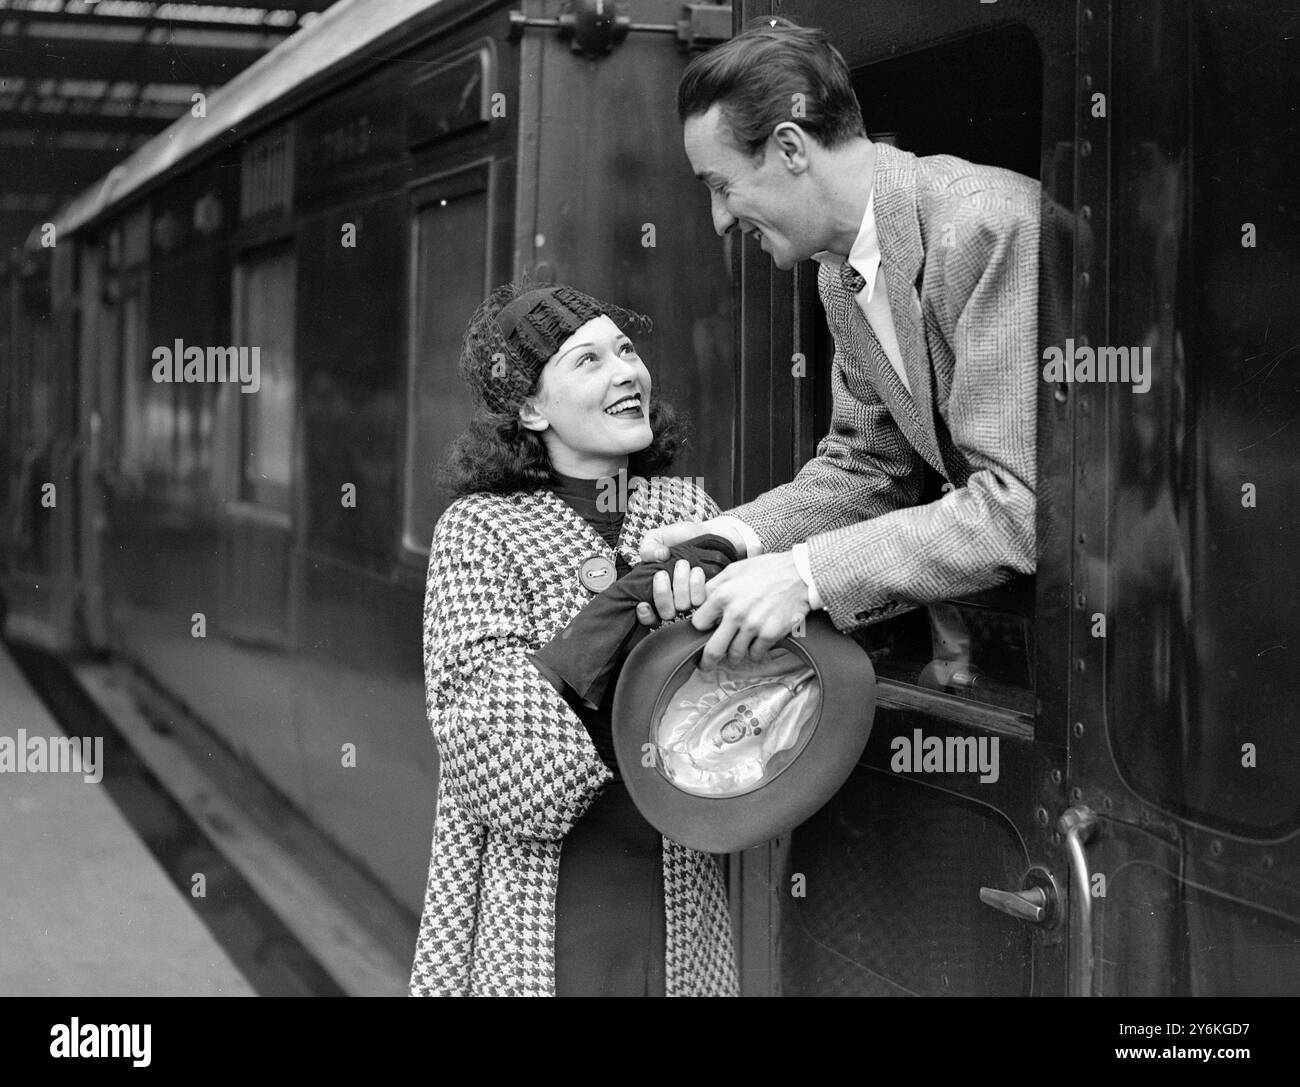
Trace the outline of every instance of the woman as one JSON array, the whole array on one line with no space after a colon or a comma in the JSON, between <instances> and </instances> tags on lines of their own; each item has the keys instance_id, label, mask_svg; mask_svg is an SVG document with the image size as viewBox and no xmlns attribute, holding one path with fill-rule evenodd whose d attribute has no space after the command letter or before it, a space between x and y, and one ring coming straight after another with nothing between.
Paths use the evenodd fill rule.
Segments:
<instances>
[{"instance_id":1,"label":"woman","mask_svg":"<svg viewBox=\"0 0 1300 1087\"><path fill-rule=\"evenodd\" d=\"M424 616L426 702L440 756L438 803L428 885L410 984L412 995L734 995L736 977L727 904L716 861L661 837L637 814L618 775L610 740L609 712L568 701L535 654L611 579L628 571L646 530L683 520L705 520L719 513L714 501L691 482L658 476L672 461L679 435L667 406L651 400L651 378L626 332L648 330L648 320L561 285L531 289L500 287L478 308L467 331L460 367L480 409L450 458L454 500L434 529ZM624 513L611 501L620 472L648 479ZM703 600L699 580L690 584L693 605Z\"/></svg>"}]
</instances>

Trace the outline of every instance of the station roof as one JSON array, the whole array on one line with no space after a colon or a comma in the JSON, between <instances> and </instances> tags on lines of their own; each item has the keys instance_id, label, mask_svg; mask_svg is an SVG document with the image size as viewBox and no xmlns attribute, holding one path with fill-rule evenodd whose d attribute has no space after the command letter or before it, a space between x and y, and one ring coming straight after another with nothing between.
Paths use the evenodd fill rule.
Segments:
<instances>
[{"instance_id":1,"label":"station roof","mask_svg":"<svg viewBox=\"0 0 1300 1087\"><path fill-rule=\"evenodd\" d=\"M201 3L194 0L0 0L0 260L15 255L35 225L52 218L56 208L86 189L181 116L188 117L195 91L211 96L273 48L307 30L333 0L229 0L225 3Z\"/></svg>"}]
</instances>

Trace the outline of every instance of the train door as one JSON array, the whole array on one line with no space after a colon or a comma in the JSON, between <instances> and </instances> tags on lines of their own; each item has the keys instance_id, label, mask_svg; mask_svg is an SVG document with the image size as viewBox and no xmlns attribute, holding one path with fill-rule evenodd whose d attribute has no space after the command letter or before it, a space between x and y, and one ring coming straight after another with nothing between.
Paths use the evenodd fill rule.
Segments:
<instances>
[{"instance_id":1,"label":"train door","mask_svg":"<svg viewBox=\"0 0 1300 1087\"><path fill-rule=\"evenodd\" d=\"M239 640L286 647L290 644L291 551L293 543L292 493L295 403L294 343L295 257L289 246L274 245L244 253L235 268L233 308L235 340L239 350L257 351L256 386L228 386L221 391L231 424L225 433L235 435L233 490L227 503L222 568L223 617L228 634Z\"/></svg>"},{"instance_id":2,"label":"train door","mask_svg":"<svg viewBox=\"0 0 1300 1087\"><path fill-rule=\"evenodd\" d=\"M1295 669L1288 666L1300 589L1294 550L1300 522L1293 496L1300 441L1293 420L1300 384L1294 359L1300 336L1300 218L1293 196L1300 146L1293 120L1300 75L1286 44L1296 22L1249 0L1160 0L1147 5L1093 4L1094 19L1080 28L1081 71L1110 73L1112 112L1103 151L1080 163L1079 200L1090 209L1097 254L1079 269L1089 275L1076 335L1144 360L1146 387L1091 386L1078 433L1074 562L1079 614L1071 704L1070 791L1097 829L1078 857L1090 893L1091 923L1080 936L1073 991L1102 995L1293 995L1300 990L1300 750Z\"/></svg>"},{"instance_id":3,"label":"train door","mask_svg":"<svg viewBox=\"0 0 1300 1087\"><path fill-rule=\"evenodd\" d=\"M871 655L878 680L878 709L871 742L858 768L830 804L795 831L732 862L733 901L739 920L742 987L750 995L1047 995L1065 992L1069 898L1061 817L1067 806L1064 624L1068 597L1068 559L1060 521L1070 510L1046 485L1040 495L1038 574L976 596L872 623L855 635ZM1039 178L1052 221L1068 221L1074 134L1074 28L1034 4L973 5L964 2L843 4L801 0L741 5L741 25L769 13L825 29L847 60L872 138L918 155L947 153ZM781 274L749 239L740 254L742 377L738 491L746 499L791 478L829 428L831 346L811 262ZM1040 296L1053 302L1039 340L1054 338L1069 319L1069 228L1053 233L1055 249L1040 258ZM1039 393L1040 478L1068 462L1073 405L1045 386ZM966 766L925 759L936 747L969 755ZM806 358L806 377L790 364L796 354Z\"/></svg>"},{"instance_id":4,"label":"train door","mask_svg":"<svg viewBox=\"0 0 1300 1087\"><path fill-rule=\"evenodd\" d=\"M292 143L287 128L278 128L250 143L242 152L240 166L240 220L234 273L231 283L232 344L251 378L218 389L218 424L214 427L225 500L220 568L223 627L229 636L241 642L280 648L292 647L294 573L294 493L298 375L295 369L297 268L292 232Z\"/></svg>"}]
</instances>

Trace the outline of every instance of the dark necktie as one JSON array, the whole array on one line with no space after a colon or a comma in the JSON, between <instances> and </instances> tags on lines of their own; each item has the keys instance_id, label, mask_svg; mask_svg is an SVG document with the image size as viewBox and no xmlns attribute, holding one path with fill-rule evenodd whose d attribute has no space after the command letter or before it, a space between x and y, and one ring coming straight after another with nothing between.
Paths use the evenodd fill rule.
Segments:
<instances>
[{"instance_id":1,"label":"dark necktie","mask_svg":"<svg viewBox=\"0 0 1300 1087\"><path fill-rule=\"evenodd\" d=\"M866 282L863 276L846 259L841 264L839 273L841 281L847 291L855 298L866 287Z\"/></svg>"}]
</instances>

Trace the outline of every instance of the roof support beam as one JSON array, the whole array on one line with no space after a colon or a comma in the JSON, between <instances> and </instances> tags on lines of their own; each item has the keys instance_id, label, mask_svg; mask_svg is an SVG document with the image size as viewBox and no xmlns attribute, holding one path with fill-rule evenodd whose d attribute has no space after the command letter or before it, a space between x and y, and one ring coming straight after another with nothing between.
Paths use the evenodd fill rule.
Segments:
<instances>
[{"instance_id":1,"label":"roof support beam","mask_svg":"<svg viewBox=\"0 0 1300 1087\"><path fill-rule=\"evenodd\" d=\"M162 44L62 39L56 40L16 39L17 49L9 48L1 55L5 75L41 79L112 80L128 79L136 83L171 83L198 86L213 86L225 83L264 54L264 50L209 47L175 47Z\"/></svg>"}]
</instances>

